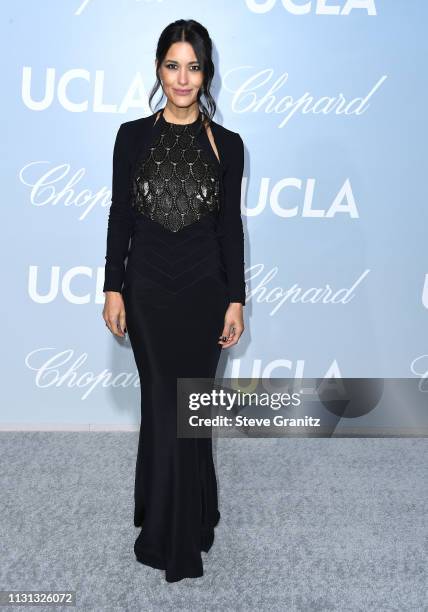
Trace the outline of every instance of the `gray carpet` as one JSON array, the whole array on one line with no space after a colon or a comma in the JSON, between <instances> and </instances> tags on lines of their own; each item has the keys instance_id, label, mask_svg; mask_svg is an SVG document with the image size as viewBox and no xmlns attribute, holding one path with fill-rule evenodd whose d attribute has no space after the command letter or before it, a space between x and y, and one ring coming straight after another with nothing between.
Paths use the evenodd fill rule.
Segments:
<instances>
[{"instance_id":1,"label":"gray carpet","mask_svg":"<svg viewBox=\"0 0 428 612\"><path fill-rule=\"evenodd\" d=\"M166 584L163 571L140 565L135 559L132 546L139 531L133 526L133 481L138 433L1 432L1 589L67 589L77 591L77 609L102 611L201 610L370 611L427 611L427 439L216 439L215 458L219 483L220 520L212 550L203 554L204 577Z\"/></svg>"}]
</instances>

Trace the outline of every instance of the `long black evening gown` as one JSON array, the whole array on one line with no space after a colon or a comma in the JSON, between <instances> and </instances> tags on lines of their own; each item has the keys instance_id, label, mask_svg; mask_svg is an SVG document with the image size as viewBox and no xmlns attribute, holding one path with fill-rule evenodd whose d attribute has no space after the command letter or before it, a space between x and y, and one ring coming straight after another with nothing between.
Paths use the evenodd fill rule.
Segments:
<instances>
[{"instance_id":1,"label":"long black evening gown","mask_svg":"<svg viewBox=\"0 0 428 612\"><path fill-rule=\"evenodd\" d=\"M177 438L177 377L215 377L221 350L218 340L223 328L226 309L231 301L245 302L242 230L239 200L228 216L222 209L228 201L223 197L229 175L234 182L234 198L241 183L243 158L240 146L234 156L238 175L233 175L234 165L230 162L228 175L221 156L219 161L212 148L201 122L202 112L194 123L184 125L166 122L162 110L157 120L155 114L142 155L137 155L123 177L124 138L116 140L113 171L113 196L109 223L104 291L121 289L125 307L127 328L141 383L141 421L135 478L134 525L142 528L134 546L136 558L142 563L165 571L165 578L169 582L203 575L201 550L208 552L214 540L214 529L220 518L211 438ZM124 240L132 236L125 275L118 274L124 252ZM223 225L229 219L234 233L229 236Z\"/></svg>"}]
</instances>

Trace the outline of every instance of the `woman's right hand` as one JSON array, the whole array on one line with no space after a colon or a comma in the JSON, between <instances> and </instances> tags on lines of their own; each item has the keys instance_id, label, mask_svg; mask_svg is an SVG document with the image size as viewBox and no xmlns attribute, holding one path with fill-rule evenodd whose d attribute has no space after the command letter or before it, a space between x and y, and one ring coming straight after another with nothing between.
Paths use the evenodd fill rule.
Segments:
<instances>
[{"instance_id":1,"label":"woman's right hand","mask_svg":"<svg viewBox=\"0 0 428 612\"><path fill-rule=\"evenodd\" d=\"M103 318L107 326L112 333L120 337L124 337L126 332L126 314L122 295L120 292L112 291L105 291L105 302L103 312Z\"/></svg>"}]
</instances>

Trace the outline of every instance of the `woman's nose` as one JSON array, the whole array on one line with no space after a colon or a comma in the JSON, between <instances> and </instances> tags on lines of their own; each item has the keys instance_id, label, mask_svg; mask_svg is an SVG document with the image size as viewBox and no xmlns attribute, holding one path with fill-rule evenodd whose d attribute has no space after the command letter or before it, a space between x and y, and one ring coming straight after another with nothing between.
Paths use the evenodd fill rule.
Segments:
<instances>
[{"instance_id":1,"label":"woman's nose","mask_svg":"<svg viewBox=\"0 0 428 612\"><path fill-rule=\"evenodd\" d=\"M183 69L180 69L178 75L178 82L182 85L186 85L188 82L188 78L187 71L184 67Z\"/></svg>"}]
</instances>

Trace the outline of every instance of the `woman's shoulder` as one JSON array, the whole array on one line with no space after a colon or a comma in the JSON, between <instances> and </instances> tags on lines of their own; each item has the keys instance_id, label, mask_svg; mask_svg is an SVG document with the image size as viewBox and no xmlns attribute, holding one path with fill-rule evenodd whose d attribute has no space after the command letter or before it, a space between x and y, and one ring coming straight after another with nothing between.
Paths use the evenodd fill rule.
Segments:
<instances>
[{"instance_id":1,"label":"woman's shoulder","mask_svg":"<svg viewBox=\"0 0 428 612\"><path fill-rule=\"evenodd\" d=\"M239 133L230 129L227 128L223 125L218 123L212 119L211 121L211 125L213 128L215 130L220 134L226 139L232 140L236 140L238 138L236 137L241 138Z\"/></svg>"},{"instance_id":2,"label":"woman's shoulder","mask_svg":"<svg viewBox=\"0 0 428 612\"><path fill-rule=\"evenodd\" d=\"M244 147L243 140L239 132L233 131L218 123L213 120L211 120L212 131L215 139L223 150L223 158L229 157L233 158L240 154Z\"/></svg>"},{"instance_id":3,"label":"woman's shoulder","mask_svg":"<svg viewBox=\"0 0 428 612\"><path fill-rule=\"evenodd\" d=\"M120 127L126 132L139 131L140 129L150 125L150 121L151 119L154 123L155 113L146 117L143 117L123 122Z\"/></svg>"},{"instance_id":4,"label":"woman's shoulder","mask_svg":"<svg viewBox=\"0 0 428 612\"><path fill-rule=\"evenodd\" d=\"M118 136L120 137L120 141L123 142L128 152L134 150L143 141L148 138L151 132L151 127L155 118L155 114L148 116L126 121L120 124L118 132Z\"/></svg>"}]
</instances>

